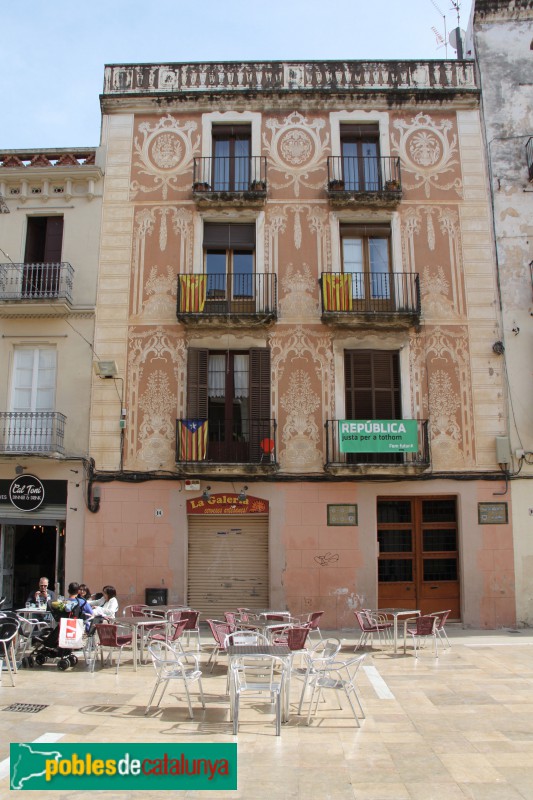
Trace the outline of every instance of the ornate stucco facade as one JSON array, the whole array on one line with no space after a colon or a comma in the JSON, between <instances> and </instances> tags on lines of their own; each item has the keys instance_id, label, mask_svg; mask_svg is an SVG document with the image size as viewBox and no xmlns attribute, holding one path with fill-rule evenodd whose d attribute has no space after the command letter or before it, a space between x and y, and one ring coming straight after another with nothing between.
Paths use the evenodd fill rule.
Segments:
<instances>
[{"instance_id":1,"label":"ornate stucco facade","mask_svg":"<svg viewBox=\"0 0 533 800\"><path fill-rule=\"evenodd\" d=\"M352 626L355 607L400 604L432 611L453 604L453 617L468 625L495 627L515 623L514 566L511 505L497 461L495 438L507 435L507 399L502 360L492 346L503 338L497 296L490 198L474 63L445 61L130 65L105 67L102 144L106 154L95 343L100 358L116 361L120 380L93 378L90 451L96 465L90 484L102 493L97 514L87 512L85 530L85 578L92 584L115 583L123 600L143 600L145 587L165 586L174 601L203 596L203 614L219 612L238 570L206 561L203 579L192 574L197 536L209 534L207 515L200 523L187 501L207 495L234 499L250 495L267 502L267 600L271 606L287 606L296 614L323 608L326 628ZM176 433L181 421L194 416L201 384L191 370L192 351L236 365L239 354L267 353L269 424L258 458L247 426L234 433L246 455L221 456L212 439L199 459L180 456ZM337 420L355 419L348 388L353 368L355 397L360 357L379 360L385 353L392 363L395 413L372 415L416 421L417 444L413 452L386 457L342 453ZM227 244L209 244L221 226L231 233L252 229L253 280L276 287L276 302L241 314L231 305L209 315L210 256L243 254ZM215 139L246 139L253 173L244 187L217 186L215 171L197 178L204 166L216 171ZM347 243L373 247L378 240L387 248L386 289L378 293L367 254L364 291L350 275ZM373 184L364 170L356 180L334 181L353 159L345 145L371 142L368 170L377 169ZM207 293L192 310L178 295L194 278ZM206 409L217 396L214 366L207 368ZM507 502L506 519L485 517L480 513L498 501ZM347 290L344 305L328 306L326 287ZM335 514L347 506L355 510L344 525L335 524ZM236 405L253 394L253 384L236 394ZM372 397L379 396L379 379L370 376ZM254 607L253 594L242 597L242 605ZM188 493L189 481L200 481L200 488Z\"/></svg>"}]
</instances>

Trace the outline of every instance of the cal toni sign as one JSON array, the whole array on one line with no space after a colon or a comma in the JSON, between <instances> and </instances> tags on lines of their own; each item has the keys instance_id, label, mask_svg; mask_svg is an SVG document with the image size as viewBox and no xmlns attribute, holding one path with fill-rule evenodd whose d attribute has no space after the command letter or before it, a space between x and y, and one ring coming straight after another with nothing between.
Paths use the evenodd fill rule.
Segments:
<instances>
[{"instance_id":1,"label":"cal toni sign","mask_svg":"<svg viewBox=\"0 0 533 800\"><path fill-rule=\"evenodd\" d=\"M339 433L340 453L381 453L416 452L418 448L418 425L417 420L340 420L339 425Z\"/></svg>"},{"instance_id":2,"label":"cal toni sign","mask_svg":"<svg viewBox=\"0 0 533 800\"><path fill-rule=\"evenodd\" d=\"M19 510L31 512L40 507L44 500L45 494L43 483L36 477L32 475L27 474L18 477L13 480L9 488L9 501Z\"/></svg>"}]
</instances>

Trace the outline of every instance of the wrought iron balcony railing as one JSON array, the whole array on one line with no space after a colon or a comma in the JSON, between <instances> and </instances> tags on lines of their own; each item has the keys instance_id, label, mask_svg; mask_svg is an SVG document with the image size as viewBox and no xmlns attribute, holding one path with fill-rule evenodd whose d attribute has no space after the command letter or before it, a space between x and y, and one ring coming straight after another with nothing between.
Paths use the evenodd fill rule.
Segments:
<instances>
[{"instance_id":1,"label":"wrought iron balcony railing","mask_svg":"<svg viewBox=\"0 0 533 800\"><path fill-rule=\"evenodd\" d=\"M272 465L277 461L276 438L276 420L259 418L237 421L222 420L206 422L207 430L201 424L192 432L188 420L178 418L176 428L176 462L181 463L199 462L197 463L240 464Z\"/></svg>"},{"instance_id":2,"label":"wrought iron balcony railing","mask_svg":"<svg viewBox=\"0 0 533 800\"><path fill-rule=\"evenodd\" d=\"M327 420L325 424L326 434L326 467L344 467L348 472L350 467L379 465L428 467L430 463L430 455L428 433L428 420L417 420L418 446L417 451L394 453L377 452L359 453L341 453L339 437L339 420Z\"/></svg>"},{"instance_id":3,"label":"wrought iron balcony railing","mask_svg":"<svg viewBox=\"0 0 533 800\"><path fill-rule=\"evenodd\" d=\"M211 274L201 274L178 275L177 300L177 317L182 320L193 318L209 317L222 315L233 317L245 316L268 320L275 319L277 315L277 275L270 273L250 274L246 273Z\"/></svg>"},{"instance_id":4,"label":"wrought iron balcony railing","mask_svg":"<svg viewBox=\"0 0 533 800\"><path fill-rule=\"evenodd\" d=\"M267 162L265 156L256 156L220 157L215 157L194 158L193 185L193 191L196 195L214 193L226 193L236 195L250 194L258 198L266 197L267 185Z\"/></svg>"},{"instance_id":5,"label":"wrought iron balcony railing","mask_svg":"<svg viewBox=\"0 0 533 800\"><path fill-rule=\"evenodd\" d=\"M7 263L0 264L0 300L47 300L64 299L70 303L72 302L72 292L74 271L69 262L59 263L25 263L21 264Z\"/></svg>"},{"instance_id":6,"label":"wrought iron balcony railing","mask_svg":"<svg viewBox=\"0 0 533 800\"><path fill-rule=\"evenodd\" d=\"M328 161L328 192L330 197L363 194L383 195L390 199L400 199L402 192L400 160L398 157L383 157L329 156Z\"/></svg>"},{"instance_id":7,"label":"wrought iron balcony railing","mask_svg":"<svg viewBox=\"0 0 533 800\"><path fill-rule=\"evenodd\" d=\"M47 412L0 412L0 453L64 453L64 434L66 418L62 413L51 411Z\"/></svg>"},{"instance_id":8,"label":"wrought iron balcony railing","mask_svg":"<svg viewBox=\"0 0 533 800\"><path fill-rule=\"evenodd\" d=\"M321 273L321 291L322 315L326 317L335 315L346 316L384 314L392 314L414 316L420 315L421 309L420 283L418 273Z\"/></svg>"}]
</instances>

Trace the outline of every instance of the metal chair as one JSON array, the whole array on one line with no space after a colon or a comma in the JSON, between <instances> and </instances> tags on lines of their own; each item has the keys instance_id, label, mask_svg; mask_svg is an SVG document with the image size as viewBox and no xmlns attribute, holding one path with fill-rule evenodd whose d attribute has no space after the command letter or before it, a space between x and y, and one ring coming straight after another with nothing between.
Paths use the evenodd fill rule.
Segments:
<instances>
[{"instance_id":1,"label":"metal chair","mask_svg":"<svg viewBox=\"0 0 533 800\"><path fill-rule=\"evenodd\" d=\"M435 612L431 612L430 616L437 617L436 632L440 640L445 647L451 648L451 644L447 636L445 629L445 625L448 618L452 610L447 610L445 611Z\"/></svg>"},{"instance_id":2,"label":"metal chair","mask_svg":"<svg viewBox=\"0 0 533 800\"><path fill-rule=\"evenodd\" d=\"M237 736L239 719L240 699L245 696L265 701L265 695L269 698L270 703L275 703L275 717L276 735L279 736L281 732L281 698L284 686L285 674L283 660L274 656L260 655L250 655L238 660L232 665L231 672L233 703L233 733Z\"/></svg>"},{"instance_id":3,"label":"metal chair","mask_svg":"<svg viewBox=\"0 0 533 800\"><path fill-rule=\"evenodd\" d=\"M354 649L355 652L366 643L367 640L370 636L371 648L373 645L373 635L376 634L381 647L381 636L387 637L393 627L393 623L379 620L373 617L371 612L365 609L358 611L353 611L361 631L361 635Z\"/></svg>"},{"instance_id":4,"label":"metal chair","mask_svg":"<svg viewBox=\"0 0 533 800\"><path fill-rule=\"evenodd\" d=\"M288 626L271 636L272 645L280 646L287 646L292 653L300 653L301 656L307 652L306 643L310 633L309 627L305 626Z\"/></svg>"},{"instance_id":5,"label":"metal chair","mask_svg":"<svg viewBox=\"0 0 533 800\"><path fill-rule=\"evenodd\" d=\"M330 637L325 639L321 639L314 647L305 653L306 664L305 668L301 667L293 668L291 672L291 676L303 679L303 685L298 708L298 715L301 714L305 693L309 685L311 677L316 672L315 665L327 661L333 661L342 647L340 639L334 637Z\"/></svg>"},{"instance_id":6,"label":"metal chair","mask_svg":"<svg viewBox=\"0 0 533 800\"><path fill-rule=\"evenodd\" d=\"M148 606L140 604L134 604L125 606L122 613L124 617L125 616L142 617L147 616L147 612L151 611Z\"/></svg>"},{"instance_id":7,"label":"metal chair","mask_svg":"<svg viewBox=\"0 0 533 800\"><path fill-rule=\"evenodd\" d=\"M17 620L0 617L0 643L3 653L6 666L10 676L12 687L16 686L14 676L17 672L17 667L15 651L15 642L19 628Z\"/></svg>"},{"instance_id":8,"label":"metal chair","mask_svg":"<svg viewBox=\"0 0 533 800\"><path fill-rule=\"evenodd\" d=\"M205 702L201 678L202 674L198 662L198 656L192 653L177 653L170 645L163 642L149 645L148 650L152 658L153 664L157 674L156 682L145 711L145 715L148 713L159 686L164 683L163 689L156 706L159 706L170 680L183 680L187 700L190 719L194 718L189 688L191 684L198 682L200 696L202 707L205 708Z\"/></svg>"},{"instance_id":9,"label":"metal chair","mask_svg":"<svg viewBox=\"0 0 533 800\"><path fill-rule=\"evenodd\" d=\"M438 658L438 644L437 621L437 617L429 615L421 615L415 618L406 620L406 632L412 636L414 649L415 658L418 658L418 651L421 647L416 644L422 640L424 645L429 636L433 636L435 651L435 657ZM415 623L415 627L408 627L411 623Z\"/></svg>"},{"instance_id":10,"label":"metal chair","mask_svg":"<svg viewBox=\"0 0 533 800\"><path fill-rule=\"evenodd\" d=\"M342 708L338 692L343 691L346 696L351 709L359 728L360 724L356 708L353 702L354 698L362 717L365 718L355 682L357 673L366 656L365 654L347 660L331 659L324 659L315 661L314 672L311 676L310 683L312 691L307 718L307 725L309 725L315 694L316 698L314 713L316 713L321 694L326 690L331 689L335 691L340 708Z\"/></svg>"},{"instance_id":11,"label":"metal chair","mask_svg":"<svg viewBox=\"0 0 533 800\"><path fill-rule=\"evenodd\" d=\"M304 624L308 626L310 631L317 631L319 635L320 639L322 639L322 635L319 626L319 620L323 615L325 611L317 611L309 614L307 620Z\"/></svg>"},{"instance_id":12,"label":"metal chair","mask_svg":"<svg viewBox=\"0 0 533 800\"><path fill-rule=\"evenodd\" d=\"M232 633L231 627L228 623L217 620L206 619L207 623L213 636L215 643L213 649L207 662L208 666L212 661L211 672L212 672L216 662L219 652L225 652L226 645L225 644L227 636Z\"/></svg>"},{"instance_id":13,"label":"metal chair","mask_svg":"<svg viewBox=\"0 0 533 800\"><path fill-rule=\"evenodd\" d=\"M104 665L103 652L105 648L109 650L108 658L112 665L112 656L113 652L118 651L119 653L116 670L116 674L118 674L123 648L133 646L133 634L120 634L118 624L108 623L110 624L98 625L96 627L100 649L102 666Z\"/></svg>"},{"instance_id":14,"label":"metal chair","mask_svg":"<svg viewBox=\"0 0 533 800\"><path fill-rule=\"evenodd\" d=\"M195 633L197 637L197 650L200 651L201 647L199 621L200 612L195 610L188 609L180 612L182 621L184 619L188 620L185 629L187 636L187 647L189 647L191 633Z\"/></svg>"},{"instance_id":15,"label":"metal chair","mask_svg":"<svg viewBox=\"0 0 533 800\"><path fill-rule=\"evenodd\" d=\"M183 619L173 623L168 622L163 632L159 627L149 631L148 638L148 645L149 645L155 642L164 642L175 648L176 647L184 653L180 639L183 634L187 624L187 620ZM169 633L169 627L171 628Z\"/></svg>"}]
</instances>

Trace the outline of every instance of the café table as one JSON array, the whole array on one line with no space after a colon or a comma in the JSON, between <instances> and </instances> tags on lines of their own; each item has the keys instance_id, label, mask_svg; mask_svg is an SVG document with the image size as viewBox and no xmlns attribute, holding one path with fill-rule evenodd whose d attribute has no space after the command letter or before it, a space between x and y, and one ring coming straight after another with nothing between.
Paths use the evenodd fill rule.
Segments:
<instances>
[{"instance_id":1,"label":"caf\u00e9 table","mask_svg":"<svg viewBox=\"0 0 533 800\"><path fill-rule=\"evenodd\" d=\"M260 644L262 645L229 645L226 649L228 660L228 667L230 678L230 713L231 719L233 719L234 707L234 687L232 677L232 665L233 661L253 655L275 656L283 661L285 673L284 689L282 701L282 722L287 722L289 718L290 673L291 675L292 652L286 645L279 645L277 646Z\"/></svg>"},{"instance_id":2,"label":"caf\u00e9 table","mask_svg":"<svg viewBox=\"0 0 533 800\"><path fill-rule=\"evenodd\" d=\"M110 621L118 626L125 626L132 630L132 646L134 670L137 671L138 663L144 664L143 659L145 632L151 628L160 627L164 623L162 619L158 620L152 617L145 617L123 616ZM140 648L137 642L140 635Z\"/></svg>"},{"instance_id":3,"label":"caf\u00e9 table","mask_svg":"<svg viewBox=\"0 0 533 800\"><path fill-rule=\"evenodd\" d=\"M377 614L382 614L393 619L393 630L394 650L394 654L397 654L398 632L398 618L404 618L404 628L406 620L409 618L417 616L421 614L421 610L400 608L382 608L377 610Z\"/></svg>"}]
</instances>

